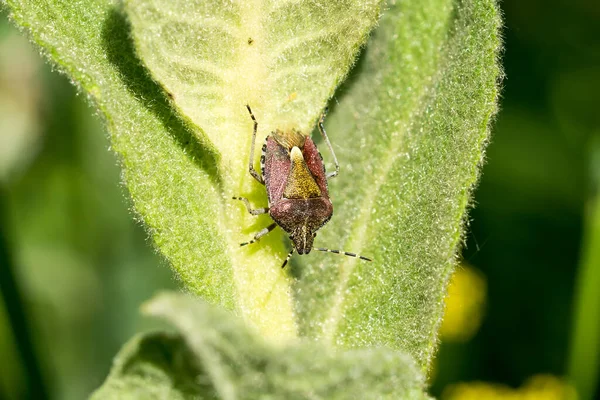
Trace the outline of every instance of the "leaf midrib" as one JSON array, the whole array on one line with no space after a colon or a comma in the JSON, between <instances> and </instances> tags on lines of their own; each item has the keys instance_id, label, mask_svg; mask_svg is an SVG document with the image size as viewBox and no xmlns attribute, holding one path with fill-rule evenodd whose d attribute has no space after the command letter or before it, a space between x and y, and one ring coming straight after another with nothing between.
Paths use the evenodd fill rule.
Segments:
<instances>
[{"instance_id":1,"label":"leaf midrib","mask_svg":"<svg viewBox=\"0 0 600 400\"><path fill-rule=\"evenodd\" d=\"M229 257L232 261L233 277L237 291L237 308L247 320L257 327L262 336L284 342L295 339L298 332L289 283L289 279L281 279L281 272L268 263L273 259L264 252L257 252L249 258L248 253L249 249L240 249L240 236L235 235L227 235ZM232 70L228 70L226 74L245 74L243 93L251 93L257 104L262 96L268 95L271 90L271 80L262 60L266 51L261 21L264 0L254 0L242 3L240 19L248 29L248 36L254 40L252 46L240 45L240 53L238 61ZM224 155L223 160L229 160L221 169L226 177L224 190L238 195L240 189L251 186L264 192L264 188L254 183L247 169L248 151L243 151L243 162L239 162L235 146L225 146L225 150L231 150L231 154ZM242 143L249 143L244 149L249 149L252 127L250 118L240 104L230 104L226 109L233 110L240 108L240 114L231 119L239 123L228 123L229 127L223 132L241 132L237 136ZM239 213L227 211L231 196L224 192L224 209L222 215L226 216L223 222L232 232L239 230L240 224ZM269 270L270 282L253 282L249 285L246 277L253 276L255 271L260 268ZM254 164L264 136L265 121L259 121L259 133L257 134ZM234 79L224 79L228 92L233 93L239 88L231 86ZM272 291L257 290L256 286L272 287ZM245 216L244 223L254 220L255 216ZM260 81L259 92L253 90ZM247 104L252 104L254 99L247 99ZM248 68L248 64L256 66ZM255 262L249 263L249 259Z\"/></svg>"}]
</instances>

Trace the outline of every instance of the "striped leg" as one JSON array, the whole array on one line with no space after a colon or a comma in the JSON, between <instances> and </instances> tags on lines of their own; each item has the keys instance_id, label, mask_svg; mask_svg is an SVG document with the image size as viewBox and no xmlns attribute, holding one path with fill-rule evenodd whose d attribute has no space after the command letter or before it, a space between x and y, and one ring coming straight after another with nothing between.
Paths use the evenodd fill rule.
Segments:
<instances>
[{"instance_id":1,"label":"striped leg","mask_svg":"<svg viewBox=\"0 0 600 400\"><path fill-rule=\"evenodd\" d=\"M361 259L367 261L373 261L372 259L353 253L337 250L332 250L324 248L314 248L314 250L325 252L327 252L344 255Z\"/></svg>"},{"instance_id":2,"label":"striped leg","mask_svg":"<svg viewBox=\"0 0 600 400\"><path fill-rule=\"evenodd\" d=\"M273 230L277 225L276 223L272 223L272 224L258 232L256 234L253 239L247 242L241 243L240 246L244 246L257 242L260 238L264 236Z\"/></svg>"},{"instance_id":3,"label":"striped leg","mask_svg":"<svg viewBox=\"0 0 600 400\"><path fill-rule=\"evenodd\" d=\"M287 264L289 260L293 254L295 250L295 249L293 246L292 249L288 254L281 267L283 269Z\"/></svg>"},{"instance_id":4,"label":"striped leg","mask_svg":"<svg viewBox=\"0 0 600 400\"><path fill-rule=\"evenodd\" d=\"M237 200L244 202L249 213L253 215L258 215L268 213L269 209L268 207L255 209L252 209L249 202L247 198L241 197L232 197L232 199Z\"/></svg>"},{"instance_id":5,"label":"striped leg","mask_svg":"<svg viewBox=\"0 0 600 400\"><path fill-rule=\"evenodd\" d=\"M249 105L246 106L254 123L253 134L251 144L249 164L249 172L259 183L264 184L264 180L262 176L258 174L253 165L254 155L255 144L257 132L257 128L258 124L255 118Z\"/></svg>"}]
</instances>

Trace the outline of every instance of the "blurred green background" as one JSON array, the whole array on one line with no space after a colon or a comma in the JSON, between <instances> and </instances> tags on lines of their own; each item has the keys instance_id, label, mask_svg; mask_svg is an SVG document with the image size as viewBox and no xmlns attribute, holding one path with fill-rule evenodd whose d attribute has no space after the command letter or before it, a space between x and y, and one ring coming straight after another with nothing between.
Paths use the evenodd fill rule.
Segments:
<instances>
[{"instance_id":1,"label":"blurred green background","mask_svg":"<svg viewBox=\"0 0 600 400\"><path fill-rule=\"evenodd\" d=\"M600 174L600 6L599 0L508 0L501 3L506 22L503 62L507 77L483 175L475 196L465 240L464 261L451 287L439 354L431 379L431 394L446 399L550 399L573 398L577 387L579 400L599 398L600 314L600 202L597 197ZM158 325L139 316L138 306L159 289L178 287L175 279L131 213L125 188L120 185L119 167L100 122L66 78L54 72L0 14L0 292L0 399L82 399L102 383L120 346L135 333Z\"/></svg>"}]
</instances>

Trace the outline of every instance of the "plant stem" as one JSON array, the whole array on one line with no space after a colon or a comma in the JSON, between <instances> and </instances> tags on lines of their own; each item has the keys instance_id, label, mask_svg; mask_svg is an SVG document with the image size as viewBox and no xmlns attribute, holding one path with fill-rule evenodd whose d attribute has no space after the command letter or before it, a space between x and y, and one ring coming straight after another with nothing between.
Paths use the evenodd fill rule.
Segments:
<instances>
[{"instance_id":1,"label":"plant stem","mask_svg":"<svg viewBox=\"0 0 600 400\"><path fill-rule=\"evenodd\" d=\"M39 361L33 344L30 325L26 317L26 308L24 304L22 295L15 277L14 268L7 232L8 219L7 214L7 190L0 184L0 294L5 305L8 317L11 325L17 352L20 356L25 373L25 379L24 398L41 399L49 399L47 388L43 379Z\"/></svg>"},{"instance_id":2,"label":"plant stem","mask_svg":"<svg viewBox=\"0 0 600 400\"><path fill-rule=\"evenodd\" d=\"M570 358L568 369L568 375L571 381L575 386L580 400L593 399L597 389L600 360L600 295L598 291L600 287L600 195L596 194L589 203L586 212L582 252L576 285L576 293L573 326L571 336Z\"/></svg>"}]
</instances>

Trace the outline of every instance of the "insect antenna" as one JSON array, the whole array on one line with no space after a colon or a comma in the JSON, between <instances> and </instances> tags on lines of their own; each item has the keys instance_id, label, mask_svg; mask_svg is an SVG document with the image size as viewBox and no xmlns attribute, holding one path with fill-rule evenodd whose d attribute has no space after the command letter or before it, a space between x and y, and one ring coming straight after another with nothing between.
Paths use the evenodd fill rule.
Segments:
<instances>
[{"instance_id":1,"label":"insect antenna","mask_svg":"<svg viewBox=\"0 0 600 400\"><path fill-rule=\"evenodd\" d=\"M343 251L339 250L333 250L325 248L314 248L314 250L325 252L327 252L344 255L361 259L367 261L372 262L373 260L369 258L353 253Z\"/></svg>"},{"instance_id":2,"label":"insect antenna","mask_svg":"<svg viewBox=\"0 0 600 400\"><path fill-rule=\"evenodd\" d=\"M293 254L295 250L295 248L292 248L292 249L288 254L281 267L283 269L287 264L289 260Z\"/></svg>"}]
</instances>

